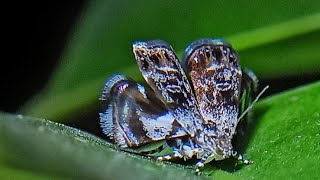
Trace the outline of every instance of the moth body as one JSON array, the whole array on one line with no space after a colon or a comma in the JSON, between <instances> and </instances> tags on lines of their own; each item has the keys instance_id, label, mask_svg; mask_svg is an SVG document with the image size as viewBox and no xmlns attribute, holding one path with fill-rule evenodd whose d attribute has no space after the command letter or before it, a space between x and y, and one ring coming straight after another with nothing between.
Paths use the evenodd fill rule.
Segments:
<instances>
[{"instance_id":1,"label":"moth body","mask_svg":"<svg viewBox=\"0 0 320 180\"><path fill-rule=\"evenodd\" d=\"M197 170L213 160L222 160L233 156L247 164L252 162L245 159L233 149L232 140L239 122L239 114L244 107L249 105L243 101L251 97L252 87L256 87L253 75L242 71L239 64L239 57L231 45L221 39L200 39L188 46L180 63L172 47L162 40L156 40L144 42L134 42L133 47L133 52L140 71L145 80L150 87L146 87L120 74L112 76L106 83L100 99L103 104L103 111L100 115L100 121L103 132L118 145L125 148L132 148L145 146L160 141L164 142L159 146L155 147L150 151L138 151L142 154L149 156L155 155L160 160L182 159L187 160L193 158L198 159ZM171 148L171 153L164 151ZM155 148L160 150L154 152Z\"/></svg>"}]
</instances>

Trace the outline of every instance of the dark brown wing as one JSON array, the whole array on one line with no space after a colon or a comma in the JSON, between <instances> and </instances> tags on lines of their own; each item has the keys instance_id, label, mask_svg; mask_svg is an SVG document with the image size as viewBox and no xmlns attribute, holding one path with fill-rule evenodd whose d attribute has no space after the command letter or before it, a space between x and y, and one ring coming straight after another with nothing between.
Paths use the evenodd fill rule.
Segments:
<instances>
[{"instance_id":1,"label":"dark brown wing","mask_svg":"<svg viewBox=\"0 0 320 180\"><path fill-rule=\"evenodd\" d=\"M185 70L189 75L193 85L199 108L204 119L204 123L208 125L210 129L216 129L224 134L229 135L234 133L237 124L238 110L240 94L240 86L242 75L241 69L240 69L238 56L229 44L219 39L200 39L200 40L193 42L186 50L183 57L182 64Z\"/></svg>"}]
</instances>

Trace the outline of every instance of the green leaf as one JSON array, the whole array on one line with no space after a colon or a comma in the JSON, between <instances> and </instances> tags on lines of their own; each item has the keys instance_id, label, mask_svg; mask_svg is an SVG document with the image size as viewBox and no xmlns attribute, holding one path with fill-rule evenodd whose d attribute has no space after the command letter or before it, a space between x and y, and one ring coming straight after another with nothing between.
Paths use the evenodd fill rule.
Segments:
<instances>
[{"instance_id":1,"label":"green leaf","mask_svg":"<svg viewBox=\"0 0 320 180\"><path fill-rule=\"evenodd\" d=\"M206 171L216 177L236 177L236 179L246 179L250 178L263 179L317 179L320 175L318 170L320 166L319 162L320 158L320 118L320 80L318 82L299 88L269 97L263 100L258 102L254 108L255 116L247 129L246 136L242 139L238 139L238 143L242 144L241 149L245 148L245 156L254 161L254 164L241 167L232 167L233 163L226 160L223 162L216 162L216 166L207 166ZM247 146L244 143L249 142Z\"/></svg>"},{"instance_id":2,"label":"green leaf","mask_svg":"<svg viewBox=\"0 0 320 180\"><path fill-rule=\"evenodd\" d=\"M0 167L16 168L15 173L28 173L31 178L32 173L47 177L51 177L107 179L132 179L133 175L138 179L183 179L205 178L209 174L211 179L246 179L250 178L261 179L317 179L320 175L320 130L320 80L318 82L264 99L256 104L254 117L247 132L249 141L244 154L256 163L246 166L236 166L228 160L210 163L206 165L202 176L194 176L190 169L164 163L159 163L129 154L118 150L110 144L86 133L57 123L41 119L4 114L0 114ZM242 147L246 146L241 138Z\"/></svg>"},{"instance_id":3,"label":"green leaf","mask_svg":"<svg viewBox=\"0 0 320 180\"><path fill-rule=\"evenodd\" d=\"M320 60L320 54L318 53L320 37L320 1L283 1L279 2L275 0L267 1L235 1L229 0L221 2L208 0L197 4L190 0L184 1L150 1L146 2L142 0L121 2L114 0L108 1L97 1L89 3L78 22L73 35L61 58L61 63L44 90L23 106L22 111L27 114L39 117L44 117L63 122L67 121L85 110L97 107L97 99L104 80L113 73L122 73L140 81L140 74L137 69L131 50L132 41L142 39L146 40L158 38L168 41L180 54L187 44L199 38L208 37L221 37L230 41L239 52L242 66L251 68L260 78L269 78L293 75L298 75L319 73Z\"/></svg>"},{"instance_id":4,"label":"green leaf","mask_svg":"<svg viewBox=\"0 0 320 180\"><path fill-rule=\"evenodd\" d=\"M0 177L12 178L17 177L34 179L55 177L53 178L99 179L135 179L174 179L204 179L193 175L190 168L179 167L165 163L157 163L145 158L120 151L112 145L98 138L76 129L47 120L27 117L18 114L18 116L0 113Z\"/></svg>"},{"instance_id":5,"label":"green leaf","mask_svg":"<svg viewBox=\"0 0 320 180\"><path fill-rule=\"evenodd\" d=\"M258 120L253 130L253 135L247 150L248 155L255 161L255 165L248 167L247 171L240 174L244 177L249 177L253 174L265 179L272 177L276 179L316 179L320 177L320 164L318 163L320 159L320 116L320 81L313 84L277 95L266 99L260 102L256 107L256 119Z\"/></svg>"}]
</instances>

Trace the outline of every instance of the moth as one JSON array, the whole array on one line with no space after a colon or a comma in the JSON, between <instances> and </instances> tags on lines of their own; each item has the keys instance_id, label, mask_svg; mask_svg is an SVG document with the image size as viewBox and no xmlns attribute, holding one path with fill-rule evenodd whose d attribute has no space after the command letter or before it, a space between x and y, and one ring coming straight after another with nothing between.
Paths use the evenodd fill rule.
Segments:
<instances>
[{"instance_id":1,"label":"moth","mask_svg":"<svg viewBox=\"0 0 320 180\"><path fill-rule=\"evenodd\" d=\"M103 133L121 148L128 148L146 156L155 157L159 160L166 161L174 159L188 160L192 158L196 158L196 173L206 164L213 160L219 160L234 157L245 164L253 163L233 149L232 140L239 122L242 117L252 105L252 93L257 89L257 78L251 71L241 70L238 54L229 43L221 39L199 39L188 46L185 51L181 63L170 45L162 40L141 41L133 43L133 52L142 76L150 87L145 86L121 74L114 75L107 80L102 91L100 99L104 108L100 115L100 123Z\"/></svg>"}]
</instances>

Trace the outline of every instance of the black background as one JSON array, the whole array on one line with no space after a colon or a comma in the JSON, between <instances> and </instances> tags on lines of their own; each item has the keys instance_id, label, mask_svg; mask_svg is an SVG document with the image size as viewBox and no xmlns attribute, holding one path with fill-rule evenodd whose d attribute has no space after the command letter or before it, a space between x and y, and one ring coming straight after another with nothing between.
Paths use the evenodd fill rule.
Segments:
<instances>
[{"instance_id":1,"label":"black background","mask_svg":"<svg viewBox=\"0 0 320 180\"><path fill-rule=\"evenodd\" d=\"M2 5L3 20L2 28L4 31L2 35L5 40L1 63L1 86L0 111L12 112L16 112L23 103L43 88L59 60L62 51L70 34L72 33L73 27L85 4L83 0L78 1L66 1L38 2L28 3L15 2L8 4Z\"/></svg>"}]
</instances>

